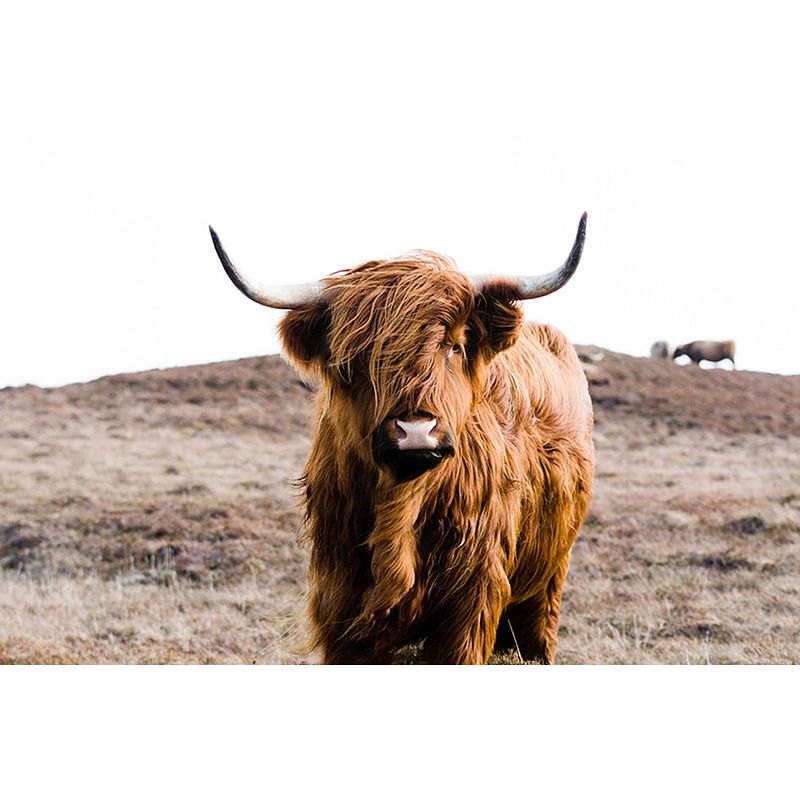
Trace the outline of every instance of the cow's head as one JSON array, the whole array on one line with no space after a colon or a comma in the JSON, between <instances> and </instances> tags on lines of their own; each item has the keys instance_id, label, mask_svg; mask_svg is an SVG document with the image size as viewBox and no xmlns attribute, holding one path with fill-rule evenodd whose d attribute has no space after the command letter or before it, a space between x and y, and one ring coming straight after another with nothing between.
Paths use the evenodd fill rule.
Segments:
<instances>
[{"instance_id":1,"label":"cow's head","mask_svg":"<svg viewBox=\"0 0 800 800\"><path fill-rule=\"evenodd\" d=\"M516 301L547 295L564 285L577 267L584 242L586 218L584 213L571 254L559 270L540 276L479 275L470 277L458 271L449 259L426 250L393 260L370 262L333 276L320 283L277 287L261 287L243 276L232 264L212 229L213 242L228 276L248 297L267 306L289 309L279 327L286 354L301 373L315 377L325 389L325 411L341 442L399 482L416 478L455 454L460 431L471 409L486 390L486 364L516 341L523 315Z\"/></svg>"},{"instance_id":2,"label":"cow's head","mask_svg":"<svg viewBox=\"0 0 800 800\"><path fill-rule=\"evenodd\" d=\"M688 354L688 349L685 345L681 345L676 347L672 353L671 357L674 361L681 356Z\"/></svg>"}]
</instances>

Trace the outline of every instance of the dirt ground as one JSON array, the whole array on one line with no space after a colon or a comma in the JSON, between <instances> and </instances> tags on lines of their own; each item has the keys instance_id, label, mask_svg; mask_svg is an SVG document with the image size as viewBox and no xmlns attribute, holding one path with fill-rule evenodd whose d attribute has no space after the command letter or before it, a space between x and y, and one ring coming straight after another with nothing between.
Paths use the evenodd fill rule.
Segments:
<instances>
[{"instance_id":1,"label":"dirt ground","mask_svg":"<svg viewBox=\"0 0 800 800\"><path fill-rule=\"evenodd\" d=\"M45 390L32 386L0 390L0 663L307 663L315 660L302 647L306 555L299 541L296 480L309 446L312 394L276 356L108 377L90 383ZM561 616L558 663L800 663L800 378L684 366L585 347L578 351L604 353L590 377L596 417L597 477L591 512L574 548Z\"/></svg>"}]
</instances>

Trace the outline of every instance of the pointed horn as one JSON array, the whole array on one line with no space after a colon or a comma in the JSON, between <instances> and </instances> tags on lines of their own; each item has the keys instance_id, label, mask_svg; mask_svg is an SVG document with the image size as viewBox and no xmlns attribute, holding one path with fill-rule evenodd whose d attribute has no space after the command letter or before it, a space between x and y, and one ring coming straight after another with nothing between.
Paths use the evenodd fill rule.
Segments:
<instances>
[{"instance_id":1,"label":"pointed horn","mask_svg":"<svg viewBox=\"0 0 800 800\"><path fill-rule=\"evenodd\" d=\"M211 237L217 254L227 275L237 288L250 299L265 306L280 309L292 309L322 302L322 293L325 287L322 282L276 286L264 286L244 276L232 263L213 228L209 226Z\"/></svg>"},{"instance_id":2,"label":"pointed horn","mask_svg":"<svg viewBox=\"0 0 800 800\"><path fill-rule=\"evenodd\" d=\"M517 299L521 300L537 298L554 292L564 286L574 273L580 261L585 238L587 215L585 211L580 219L575 242L567 259L559 269L543 275L533 276L524 276L496 274L486 274L469 276L471 281L476 290L480 292L489 284L496 283L513 286L517 291Z\"/></svg>"}]
</instances>

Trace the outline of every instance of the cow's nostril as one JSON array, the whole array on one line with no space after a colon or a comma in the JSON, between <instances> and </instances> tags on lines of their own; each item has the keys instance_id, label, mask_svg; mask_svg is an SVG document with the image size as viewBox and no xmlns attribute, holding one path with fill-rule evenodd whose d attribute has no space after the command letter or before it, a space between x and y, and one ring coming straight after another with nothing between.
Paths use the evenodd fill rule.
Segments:
<instances>
[{"instance_id":1,"label":"cow's nostril","mask_svg":"<svg viewBox=\"0 0 800 800\"><path fill-rule=\"evenodd\" d=\"M437 448L439 443L433 432L437 425L437 419L430 419L409 421L398 419L393 420L397 435L397 445L400 450L429 450Z\"/></svg>"}]
</instances>

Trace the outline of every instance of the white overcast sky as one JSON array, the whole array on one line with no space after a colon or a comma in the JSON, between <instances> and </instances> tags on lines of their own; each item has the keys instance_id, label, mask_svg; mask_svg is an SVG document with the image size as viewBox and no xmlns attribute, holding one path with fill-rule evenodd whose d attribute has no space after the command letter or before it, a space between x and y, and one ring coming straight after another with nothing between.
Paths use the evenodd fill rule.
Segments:
<instances>
[{"instance_id":1,"label":"white overcast sky","mask_svg":"<svg viewBox=\"0 0 800 800\"><path fill-rule=\"evenodd\" d=\"M310 280L366 260L426 247L452 255L464 271L549 271L565 259L582 210L590 213L584 260L570 284L555 296L525 303L528 316L557 324L571 340L644 356L655 339L735 338L741 368L800 373L799 275L795 238L800 173L797 27L783 4L505 2L337 3L126 4L20 4L4 9L0 37L0 210L4 287L0 295L0 385L57 385L112 373L278 352L275 328L281 314L250 303L228 282L211 247L206 225L213 223L234 260L251 276L270 283Z\"/></svg>"}]
</instances>

